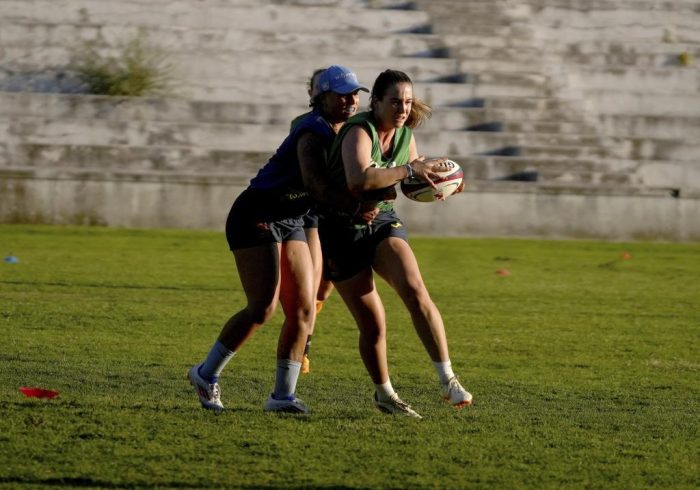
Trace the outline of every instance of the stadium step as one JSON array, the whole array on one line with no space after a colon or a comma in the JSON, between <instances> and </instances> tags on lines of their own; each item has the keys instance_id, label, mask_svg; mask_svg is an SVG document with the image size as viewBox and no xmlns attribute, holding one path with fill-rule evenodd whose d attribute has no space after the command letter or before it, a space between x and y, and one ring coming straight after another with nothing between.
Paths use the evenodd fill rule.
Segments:
<instances>
[{"instance_id":1,"label":"stadium step","mask_svg":"<svg viewBox=\"0 0 700 490\"><path fill-rule=\"evenodd\" d=\"M299 85L305 83L308 76L315 69L332 64L343 64L352 68L357 74L360 81L370 87L377 75L388 67L404 71L418 84L437 83L432 92L440 90L440 85L446 85L447 97L455 101L454 95L460 93L462 99L478 96L543 96L548 94L548 76L539 73L487 71L484 66L480 69L455 60L435 58L411 58L403 57L377 60L373 59L326 57L320 56L305 60L271 58L222 54L185 54L169 57L167 62L172 68L171 82L176 93L203 100L242 101L255 97L262 101L272 97L275 102L281 102L299 94ZM27 90L36 84L36 77L29 77L25 74L42 72L41 83L57 86L72 83L79 91L80 81L61 67L71 66L70 51L64 50L65 59L52 51L36 50L41 59L32 59L31 53L4 66L11 73L0 74L0 88L7 90ZM56 65L50 66L49 60L53 60Z\"/></svg>"},{"instance_id":2,"label":"stadium step","mask_svg":"<svg viewBox=\"0 0 700 490\"><path fill-rule=\"evenodd\" d=\"M91 119L98 118L113 121L142 121L263 124L268 125L286 125L296 116L309 110L300 97L297 102L278 103L226 102L189 100L178 98L144 98L22 92L0 92L0 114L17 118L28 117L52 119ZM480 125L496 123L500 131L511 132L579 133L584 134L594 132L591 126L579 120L569 104L557 99L524 99L508 97L504 99L472 100L474 107L434 107L432 116L425 126L428 130L466 130Z\"/></svg>"},{"instance_id":3,"label":"stadium step","mask_svg":"<svg viewBox=\"0 0 700 490\"><path fill-rule=\"evenodd\" d=\"M343 64L351 67L381 65L371 69L373 76L389 66L409 73L419 81L478 72L502 72L516 76L524 73L537 74L544 82L547 78L538 72L533 72L533 66L540 66L543 54L534 52L519 53L506 48L485 48L469 49L469 55L455 54L437 38L425 43L377 42L378 36L371 39L363 38L364 50L356 50L354 41L347 41L351 49L337 49L333 47L345 44L335 35L329 35L324 44L329 49L319 50L311 60L303 54L310 41L305 40L296 47L290 41L280 41L286 48L273 50L261 49L196 48L184 49L176 45L162 45L148 38L143 41L166 62L174 67L179 77L189 78L188 72L206 68L202 76L210 76L208 65L225 69L221 76L230 77L233 70L236 74L253 76L263 69L267 71L274 70L288 77L299 71L308 71L333 64ZM104 58L118 59L124 46L132 37L125 36L107 46L91 41L64 45L53 43L49 45L7 45L3 47L4 56L2 66L5 71L23 72L44 69L65 69L77 66L84 59L88 45L93 52ZM288 66L296 61L301 65L290 71ZM386 51L381 57L371 53L380 50Z\"/></svg>"},{"instance_id":4,"label":"stadium step","mask_svg":"<svg viewBox=\"0 0 700 490\"><path fill-rule=\"evenodd\" d=\"M647 68L627 67L622 70L618 67L601 67L582 65L571 68L572 76L579 78L587 91L602 91L613 87L615 91L640 92L649 95L660 94L664 95L685 96L691 97L696 96L700 85L700 70L676 67L656 68Z\"/></svg>"},{"instance_id":5,"label":"stadium step","mask_svg":"<svg viewBox=\"0 0 700 490\"><path fill-rule=\"evenodd\" d=\"M103 180L117 177L125 181L132 177L137 182L166 180L195 183L203 183L218 176L225 181L245 186L268 157L267 153L249 153L237 151L210 151L205 153L188 148L166 147L99 147L26 145L26 165L0 165L0 174L19 176L23 178L79 178ZM452 157L463 166L468 186L477 181L512 181L533 182L540 185L548 183L661 187L696 193L700 187L692 184L700 179L700 169L689 162L581 159L559 158L505 157L468 155ZM212 165L211 154L216 155L216 165Z\"/></svg>"},{"instance_id":6,"label":"stadium step","mask_svg":"<svg viewBox=\"0 0 700 490\"><path fill-rule=\"evenodd\" d=\"M551 182L597 184L615 184L683 189L697 191L700 187L700 168L692 162L683 161L618 159L610 158L601 159L595 158L555 158L550 156L536 157L507 157L497 156L453 155L453 159L461 164L465 173L465 177L469 182L477 180L538 182L546 184Z\"/></svg>"},{"instance_id":7,"label":"stadium step","mask_svg":"<svg viewBox=\"0 0 700 490\"><path fill-rule=\"evenodd\" d=\"M125 121L78 119L48 119L44 117L20 117L0 122L0 130L7 134L6 144L34 143L43 144L144 146L151 145L235 150L272 153L289 132L289 123L271 125L231 123L226 124L183 122L163 122L143 120ZM434 131L426 127L417 129L416 135L420 152L430 155L473 154L497 151L502 148L515 148L515 153L526 155L546 151L553 155L579 156L604 154L600 144L600 139L596 134L544 133L514 133L487 131ZM637 148L634 141L619 139L615 147L624 148L627 143L631 149Z\"/></svg>"},{"instance_id":8,"label":"stadium step","mask_svg":"<svg viewBox=\"0 0 700 490\"><path fill-rule=\"evenodd\" d=\"M313 6L275 4L258 5L247 3L240 4L215 1L208 1L194 10L190 2L165 2L155 8L142 1L124 1L117 3L97 0L2 0L0 4L4 20L14 22L35 22L60 24L127 25L148 28L165 25L199 29L225 29L235 26L242 30L261 25L268 31L283 31L288 32L354 30L359 35L365 32L406 33L421 31L430 21L428 14L422 11L394 11L388 16L383 10L368 9L357 6L348 9Z\"/></svg>"},{"instance_id":9,"label":"stadium step","mask_svg":"<svg viewBox=\"0 0 700 490\"><path fill-rule=\"evenodd\" d=\"M222 82L211 80L204 84L195 83L178 85L178 93L186 94L191 98L199 100L234 102L248 102L252 100L261 100L268 103L283 103L292 99L298 100L304 81L300 81L296 83L278 83L263 81L252 83L248 81L238 81ZM504 85L479 84L477 79L476 83L414 83L414 95L434 107L444 106L461 107L471 107L473 103L484 104L483 99L517 94L522 97L543 97L545 89L535 86L518 87L509 82ZM367 106L365 94L360 97L363 108Z\"/></svg>"},{"instance_id":10,"label":"stadium step","mask_svg":"<svg viewBox=\"0 0 700 490\"><path fill-rule=\"evenodd\" d=\"M276 56L305 56L311 46L316 56L344 57L348 56L385 58L390 57L446 57L445 46L441 36L426 34L365 33L360 36L354 31L323 32L305 31L300 32L272 31L262 28L255 30L243 30L234 27L218 28L186 28L174 26L156 26L145 31L141 27L129 25L100 25L4 22L0 40L5 50L12 48L21 54L38 49L55 49L64 61L71 57L63 51L89 46L93 48L114 49L122 47L126 41L143 36L148 45L166 52L193 53L208 52L249 54L253 53L268 54ZM7 55L8 60L16 59L18 55Z\"/></svg>"},{"instance_id":11,"label":"stadium step","mask_svg":"<svg viewBox=\"0 0 700 490\"><path fill-rule=\"evenodd\" d=\"M692 43L661 43L657 41L635 42L628 42L624 40L616 39L611 41L599 40L594 40L587 42L575 42L563 45L556 43L546 44L547 55L554 56L568 64L605 67L618 69L631 67L640 68L666 68L680 65L679 56L683 53L688 53L692 57L697 59L700 55L700 46Z\"/></svg>"},{"instance_id":12,"label":"stadium step","mask_svg":"<svg viewBox=\"0 0 700 490\"><path fill-rule=\"evenodd\" d=\"M29 167L72 168L98 171L123 170L172 171L193 173L224 172L250 179L270 156L272 152L251 150L208 148L171 144L126 145L112 144L49 143L38 141L10 145L4 142L0 148L0 167L9 168ZM445 155L462 164L467 178L501 178L518 173L536 171L541 173L539 180L548 180L553 171L559 173L592 172L602 175L609 173L619 174L626 172L631 175L645 169L646 175L651 176L661 168L674 169L674 175L687 174L692 168L692 162L677 161L664 167L657 161L648 161L601 158L593 154L586 154L578 148L572 148L570 153L555 158L550 150L537 152L535 147L524 147L521 156L504 156L465 154L456 152ZM680 181L674 180L674 185L679 185Z\"/></svg>"},{"instance_id":13,"label":"stadium step","mask_svg":"<svg viewBox=\"0 0 700 490\"><path fill-rule=\"evenodd\" d=\"M599 117L601 133L614 137L634 137L648 139L656 138L682 140L693 142L698 139L700 132L700 116L687 116L653 115L636 114L632 115L626 114L604 114Z\"/></svg>"},{"instance_id":14,"label":"stadium step","mask_svg":"<svg viewBox=\"0 0 700 490\"><path fill-rule=\"evenodd\" d=\"M610 88L602 90L583 90L588 106L593 113L604 116L608 114L625 115L638 115L643 117L654 116L665 116L696 117L700 112L700 98L687 94L680 95L676 94L667 94L647 93L643 91L632 92Z\"/></svg>"},{"instance_id":15,"label":"stadium step","mask_svg":"<svg viewBox=\"0 0 700 490\"><path fill-rule=\"evenodd\" d=\"M180 147L173 145L162 146L150 145L146 146L124 145L97 145L24 143L7 148L7 143L0 143L0 168L12 169L30 168L48 171L62 169L81 169L86 172L92 171L96 174L115 171L154 171L193 174L200 173L225 173L240 177L247 182L270 157L270 152L255 152L207 149L188 146Z\"/></svg>"}]
</instances>

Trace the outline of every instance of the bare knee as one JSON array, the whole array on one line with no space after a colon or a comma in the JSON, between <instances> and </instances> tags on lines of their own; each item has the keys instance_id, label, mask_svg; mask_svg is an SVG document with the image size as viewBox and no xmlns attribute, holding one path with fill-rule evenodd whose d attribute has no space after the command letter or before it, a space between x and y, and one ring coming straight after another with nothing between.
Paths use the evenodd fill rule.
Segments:
<instances>
[{"instance_id":1,"label":"bare knee","mask_svg":"<svg viewBox=\"0 0 700 490\"><path fill-rule=\"evenodd\" d=\"M285 313L288 320L297 325L299 330L306 335L310 334L315 315L315 308L311 303L307 304L306 303L295 306Z\"/></svg>"},{"instance_id":2,"label":"bare knee","mask_svg":"<svg viewBox=\"0 0 700 490\"><path fill-rule=\"evenodd\" d=\"M424 284L421 282L419 283L407 283L401 288L400 295L405 304L410 312L415 313L428 310L434 307L434 305Z\"/></svg>"},{"instance_id":3,"label":"bare knee","mask_svg":"<svg viewBox=\"0 0 700 490\"><path fill-rule=\"evenodd\" d=\"M276 309L276 305L273 301L273 303L256 303L250 304L245 308L251 324L261 325L267 322L273 315Z\"/></svg>"},{"instance_id":4,"label":"bare knee","mask_svg":"<svg viewBox=\"0 0 700 490\"><path fill-rule=\"evenodd\" d=\"M369 345L376 345L385 342L386 338L386 327L382 325L377 325L373 326L368 326L360 327L360 342Z\"/></svg>"}]
</instances>

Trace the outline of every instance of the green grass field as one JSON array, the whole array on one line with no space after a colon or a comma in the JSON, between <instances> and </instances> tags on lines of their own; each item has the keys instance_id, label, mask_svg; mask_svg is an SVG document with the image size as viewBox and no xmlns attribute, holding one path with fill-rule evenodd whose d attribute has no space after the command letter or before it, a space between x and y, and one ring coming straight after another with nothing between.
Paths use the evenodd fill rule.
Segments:
<instances>
[{"instance_id":1,"label":"green grass field","mask_svg":"<svg viewBox=\"0 0 700 490\"><path fill-rule=\"evenodd\" d=\"M458 412L440 402L435 373L396 296L381 285L389 323L389 358L394 387L425 418L421 421L386 416L373 408L371 383L357 354L357 331L338 296L332 296L318 320L312 353L312 373L299 380L298 393L313 409L309 416L266 414L261 407L273 384L276 342L282 311L230 363L220 381L227 411L217 416L201 409L184 375L189 367L203 358L228 316L242 306L242 293L223 234L197 231L140 231L91 228L0 226L0 254L19 257L17 265L0 262L0 488L380 488L384 489L513 488L699 488L700 482L698 426L700 407L700 245L558 241L412 238L428 286L445 319L454 368L476 399L472 407ZM51 400L24 397L17 389L25 385L59 390L60 396Z\"/></svg>"}]
</instances>

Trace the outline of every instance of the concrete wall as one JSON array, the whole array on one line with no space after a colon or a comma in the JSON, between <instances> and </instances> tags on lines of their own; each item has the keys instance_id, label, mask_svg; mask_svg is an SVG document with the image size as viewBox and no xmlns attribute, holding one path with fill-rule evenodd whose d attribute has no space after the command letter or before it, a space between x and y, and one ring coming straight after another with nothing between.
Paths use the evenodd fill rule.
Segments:
<instances>
[{"instance_id":1,"label":"concrete wall","mask_svg":"<svg viewBox=\"0 0 700 490\"><path fill-rule=\"evenodd\" d=\"M414 234L698 240L698 193L700 189L700 71L697 64L679 65L679 52L700 60L700 12L697 0L417 0L225 0L126 0L122 3L97 0L0 0L0 87L18 93L0 93L0 221L145 227L222 228L230 203L283 138L291 118L307 109L305 83L312 69L332 63L351 65L366 85L385 67L402 68L414 78L416 95L433 105L436 116L417 132L421 153L449 156L463 165L470 184L466 192L443 203L419 204L400 199L397 206ZM178 98L136 99L38 93L81 90L71 85L69 65L86 42L103 54L112 54L128 39L144 31L156 46L170 50L179 82ZM538 182L509 182L500 179L519 172L538 176ZM415 3L424 10L384 9Z\"/></svg>"},{"instance_id":2,"label":"concrete wall","mask_svg":"<svg viewBox=\"0 0 700 490\"><path fill-rule=\"evenodd\" d=\"M481 183L470 183L464 193L436 203L417 203L400 196L396 207L412 234L450 236L524 236L558 238L590 238L620 240L700 241L700 195L674 196L669 192L640 188L539 186L526 183ZM247 184L236 176L133 172L96 173L87 171L46 172L39 171L7 171L0 172L0 221L7 223L42 223L137 227L205 228L222 230L230 205Z\"/></svg>"}]
</instances>

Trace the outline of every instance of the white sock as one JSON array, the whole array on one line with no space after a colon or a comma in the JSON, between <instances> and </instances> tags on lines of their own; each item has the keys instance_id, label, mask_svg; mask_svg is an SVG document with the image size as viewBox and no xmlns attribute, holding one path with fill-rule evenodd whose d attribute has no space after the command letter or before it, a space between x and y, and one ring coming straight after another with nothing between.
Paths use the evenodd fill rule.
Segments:
<instances>
[{"instance_id":1,"label":"white sock","mask_svg":"<svg viewBox=\"0 0 700 490\"><path fill-rule=\"evenodd\" d=\"M377 392L377 397L379 401L386 401L390 399L390 397L396 393L391 383L390 378L386 383L380 384L375 384L376 394Z\"/></svg>"},{"instance_id":2,"label":"white sock","mask_svg":"<svg viewBox=\"0 0 700 490\"><path fill-rule=\"evenodd\" d=\"M299 362L287 359L277 359L277 365L276 372L275 387L272 395L275 399L280 400L288 398L294 395L301 367L301 362Z\"/></svg>"},{"instance_id":3,"label":"white sock","mask_svg":"<svg viewBox=\"0 0 700 490\"><path fill-rule=\"evenodd\" d=\"M449 360L445 362L433 362L439 378L441 384L447 384L451 378L455 376L451 366L451 362Z\"/></svg>"},{"instance_id":4,"label":"white sock","mask_svg":"<svg viewBox=\"0 0 700 490\"><path fill-rule=\"evenodd\" d=\"M235 352L230 350L224 346L218 339L213 346L203 364L199 369L200 376L212 383L216 382L222 371L230 359L231 359L235 356Z\"/></svg>"}]
</instances>

